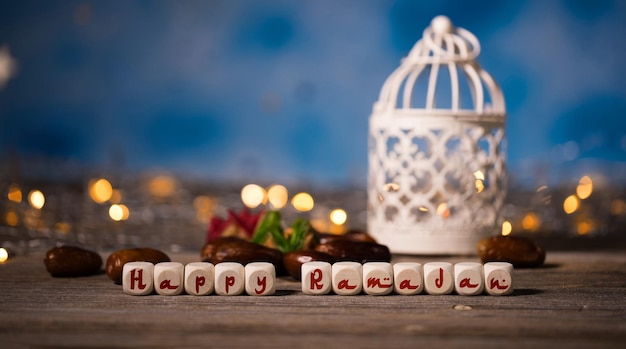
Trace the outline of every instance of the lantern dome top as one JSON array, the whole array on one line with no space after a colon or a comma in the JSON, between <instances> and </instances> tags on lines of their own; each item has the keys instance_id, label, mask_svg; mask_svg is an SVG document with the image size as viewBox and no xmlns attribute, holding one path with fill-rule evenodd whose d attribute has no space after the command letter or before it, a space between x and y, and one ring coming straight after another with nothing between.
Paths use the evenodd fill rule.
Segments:
<instances>
[{"instance_id":1,"label":"lantern dome top","mask_svg":"<svg viewBox=\"0 0 626 349\"><path fill-rule=\"evenodd\" d=\"M491 75L481 68L476 60L480 52L480 44L477 38L470 32L454 25L448 17L442 15L433 18L429 26L424 30L422 38L415 44L407 56L401 61L401 65L388 77L383 86L378 100L374 105L374 114L390 111L410 112L416 116L450 116L461 118L497 121L504 121L505 111L504 97L500 88Z\"/></svg>"}]
</instances>

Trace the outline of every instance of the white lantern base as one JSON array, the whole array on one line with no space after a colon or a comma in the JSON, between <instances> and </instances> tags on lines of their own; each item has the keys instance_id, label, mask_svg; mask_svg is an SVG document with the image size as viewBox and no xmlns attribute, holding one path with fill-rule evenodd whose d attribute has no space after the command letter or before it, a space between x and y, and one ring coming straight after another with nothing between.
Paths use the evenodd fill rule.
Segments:
<instances>
[{"instance_id":1,"label":"white lantern base","mask_svg":"<svg viewBox=\"0 0 626 349\"><path fill-rule=\"evenodd\" d=\"M449 232L444 235L438 236L434 234L416 234L416 231L411 232L393 233L385 233L382 229L370 229L370 233L379 243L387 246L392 254L429 255L477 255L477 244L481 239L493 235L488 232L485 234L477 234L469 236L465 235L461 236L455 236Z\"/></svg>"}]
</instances>

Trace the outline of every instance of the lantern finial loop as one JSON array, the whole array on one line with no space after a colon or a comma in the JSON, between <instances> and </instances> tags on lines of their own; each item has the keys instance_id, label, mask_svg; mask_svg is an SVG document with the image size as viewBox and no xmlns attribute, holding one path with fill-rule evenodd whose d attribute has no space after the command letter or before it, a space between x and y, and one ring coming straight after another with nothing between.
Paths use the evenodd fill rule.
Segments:
<instances>
[{"instance_id":1,"label":"lantern finial loop","mask_svg":"<svg viewBox=\"0 0 626 349\"><path fill-rule=\"evenodd\" d=\"M431 27L434 33L438 35L441 35L453 33L454 27L450 19L446 16L441 15L436 17L431 21Z\"/></svg>"}]
</instances>

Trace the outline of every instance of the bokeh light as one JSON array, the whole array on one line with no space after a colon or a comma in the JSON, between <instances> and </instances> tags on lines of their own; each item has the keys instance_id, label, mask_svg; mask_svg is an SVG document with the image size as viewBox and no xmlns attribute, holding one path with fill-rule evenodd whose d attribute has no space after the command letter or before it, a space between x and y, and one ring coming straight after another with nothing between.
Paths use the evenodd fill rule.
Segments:
<instances>
[{"instance_id":1,"label":"bokeh light","mask_svg":"<svg viewBox=\"0 0 626 349\"><path fill-rule=\"evenodd\" d=\"M33 208L38 209L42 209L45 204L45 197L43 193L39 190L33 190L29 193L28 198L29 203Z\"/></svg>"},{"instance_id":2,"label":"bokeh light","mask_svg":"<svg viewBox=\"0 0 626 349\"><path fill-rule=\"evenodd\" d=\"M177 184L176 179L169 175L159 175L154 177L149 181L148 186L148 190L151 195L157 198L164 199L173 196L177 189Z\"/></svg>"},{"instance_id":3,"label":"bokeh light","mask_svg":"<svg viewBox=\"0 0 626 349\"><path fill-rule=\"evenodd\" d=\"M540 228L541 222L538 216L533 212L529 212L523 217L522 222L522 228L525 230L532 231L536 231Z\"/></svg>"},{"instance_id":4,"label":"bokeh light","mask_svg":"<svg viewBox=\"0 0 626 349\"><path fill-rule=\"evenodd\" d=\"M577 229L577 234L580 235L587 235L591 232L592 228L592 224L588 221L582 221L578 223L576 227Z\"/></svg>"},{"instance_id":5,"label":"bokeh light","mask_svg":"<svg viewBox=\"0 0 626 349\"><path fill-rule=\"evenodd\" d=\"M199 222L207 224L213 216L214 211L217 204L216 199L206 195L200 195L195 198L193 202L193 206L196 212L196 218Z\"/></svg>"},{"instance_id":6,"label":"bokeh light","mask_svg":"<svg viewBox=\"0 0 626 349\"><path fill-rule=\"evenodd\" d=\"M127 206L122 204L114 204L110 206L109 211L109 215L112 220L117 221L127 220L130 216L130 212Z\"/></svg>"},{"instance_id":7,"label":"bokeh light","mask_svg":"<svg viewBox=\"0 0 626 349\"><path fill-rule=\"evenodd\" d=\"M247 207L251 208L255 208L262 204L266 202L267 196L265 189L258 185L254 184L248 184L242 188L241 193L241 197L243 204Z\"/></svg>"},{"instance_id":8,"label":"bokeh light","mask_svg":"<svg viewBox=\"0 0 626 349\"><path fill-rule=\"evenodd\" d=\"M7 261L8 259L9 255L8 251L4 248L0 248L0 263L3 263Z\"/></svg>"},{"instance_id":9,"label":"bokeh light","mask_svg":"<svg viewBox=\"0 0 626 349\"><path fill-rule=\"evenodd\" d=\"M267 195L269 203L271 204L274 209L278 209L283 208L287 204L288 200L288 192L287 188L281 185L272 185L267 191Z\"/></svg>"},{"instance_id":10,"label":"bokeh light","mask_svg":"<svg viewBox=\"0 0 626 349\"><path fill-rule=\"evenodd\" d=\"M390 182L391 183L387 183L383 186L383 190L386 192L396 192L400 189L400 185L398 183Z\"/></svg>"},{"instance_id":11,"label":"bokeh light","mask_svg":"<svg viewBox=\"0 0 626 349\"><path fill-rule=\"evenodd\" d=\"M313 197L309 194L305 192L301 192L297 194L292 198L291 202L294 208L298 211L303 212L307 212L312 210L314 206L314 201Z\"/></svg>"},{"instance_id":12,"label":"bokeh light","mask_svg":"<svg viewBox=\"0 0 626 349\"><path fill-rule=\"evenodd\" d=\"M346 223L347 219L347 214L345 210L339 208L331 211L329 215L329 218L332 223L338 225L342 225Z\"/></svg>"},{"instance_id":13,"label":"bokeh light","mask_svg":"<svg viewBox=\"0 0 626 349\"><path fill-rule=\"evenodd\" d=\"M567 214L571 214L577 211L579 207L579 200L577 196L575 195L570 195L564 200L563 205L563 209Z\"/></svg>"},{"instance_id":14,"label":"bokeh light","mask_svg":"<svg viewBox=\"0 0 626 349\"><path fill-rule=\"evenodd\" d=\"M88 188L89 194L92 200L97 203L103 203L107 201L112 197L113 193L113 189L111 183L107 180L103 178L98 179L90 181Z\"/></svg>"},{"instance_id":15,"label":"bokeh light","mask_svg":"<svg viewBox=\"0 0 626 349\"><path fill-rule=\"evenodd\" d=\"M441 203L437 206L436 213L439 215L445 219L450 217L450 211L446 203Z\"/></svg>"},{"instance_id":16,"label":"bokeh light","mask_svg":"<svg viewBox=\"0 0 626 349\"><path fill-rule=\"evenodd\" d=\"M579 181L579 182L576 189L576 195L582 200L587 199L592 194L593 190L593 183L590 177L588 176L583 176Z\"/></svg>"},{"instance_id":17,"label":"bokeh light","mask_svg":"<svg viewBox=\"0 0 626 349\"><path fill-rule=\"evenodd\" d=\"M501 235L503 236L507 236L511 234L512 232L512 225L510 221L506 221L506 219L502 224L501 231Z\"/></svg>"},{"instance_id":18,"label":"bokeh light","mask_svg":"<svg viewBox=\"0 0 626 349\"><path fill-rule=\"evenodd\" d=\"M22 192L19 186L15 184L11 184L9 187L8 195L8 199L13 202L20 203L22 200Z\"/></svg>"},{"instance_id":19,"label":"bokeh light","mask_svg":"<svg viewBox=\"0 0 626 349\"><path fill-rule=\"evenodd\" d=\"M16 226L19 224L19 218L18 213L14 210L8 210L5 215L5 221L7 225L15 227Z\"/></svg>"}]
</instances>

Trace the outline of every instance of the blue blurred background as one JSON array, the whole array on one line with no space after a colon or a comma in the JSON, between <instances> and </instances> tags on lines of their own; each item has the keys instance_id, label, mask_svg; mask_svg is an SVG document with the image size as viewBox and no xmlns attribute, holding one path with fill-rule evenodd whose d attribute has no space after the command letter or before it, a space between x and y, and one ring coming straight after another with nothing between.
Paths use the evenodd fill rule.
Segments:
<instances>
[{"instance_id":1,"label":"blue blurred background","mask_svg":"<svg viewBox=\"0 0 626 349\"><path fill-rule=\"evenodd\" d=\"M62 175L114 170L135 173L155 169L207 180L308 182L312 184L365 186L367 173L367 142L368 118L383 82L405 56L435 15L447 14L457 26L468 29L481 40L482 52L478 62L502 85L507 103L508 165L513 183L534 185L578 179L582 174L593 173L610 182L626 180L626 1L352 1L254 1L212 1L4 1L0 6L0 165L7 172L18 163L23 175L55 175L55 169L69 168Z\"/></svg>"}]
</instances>

